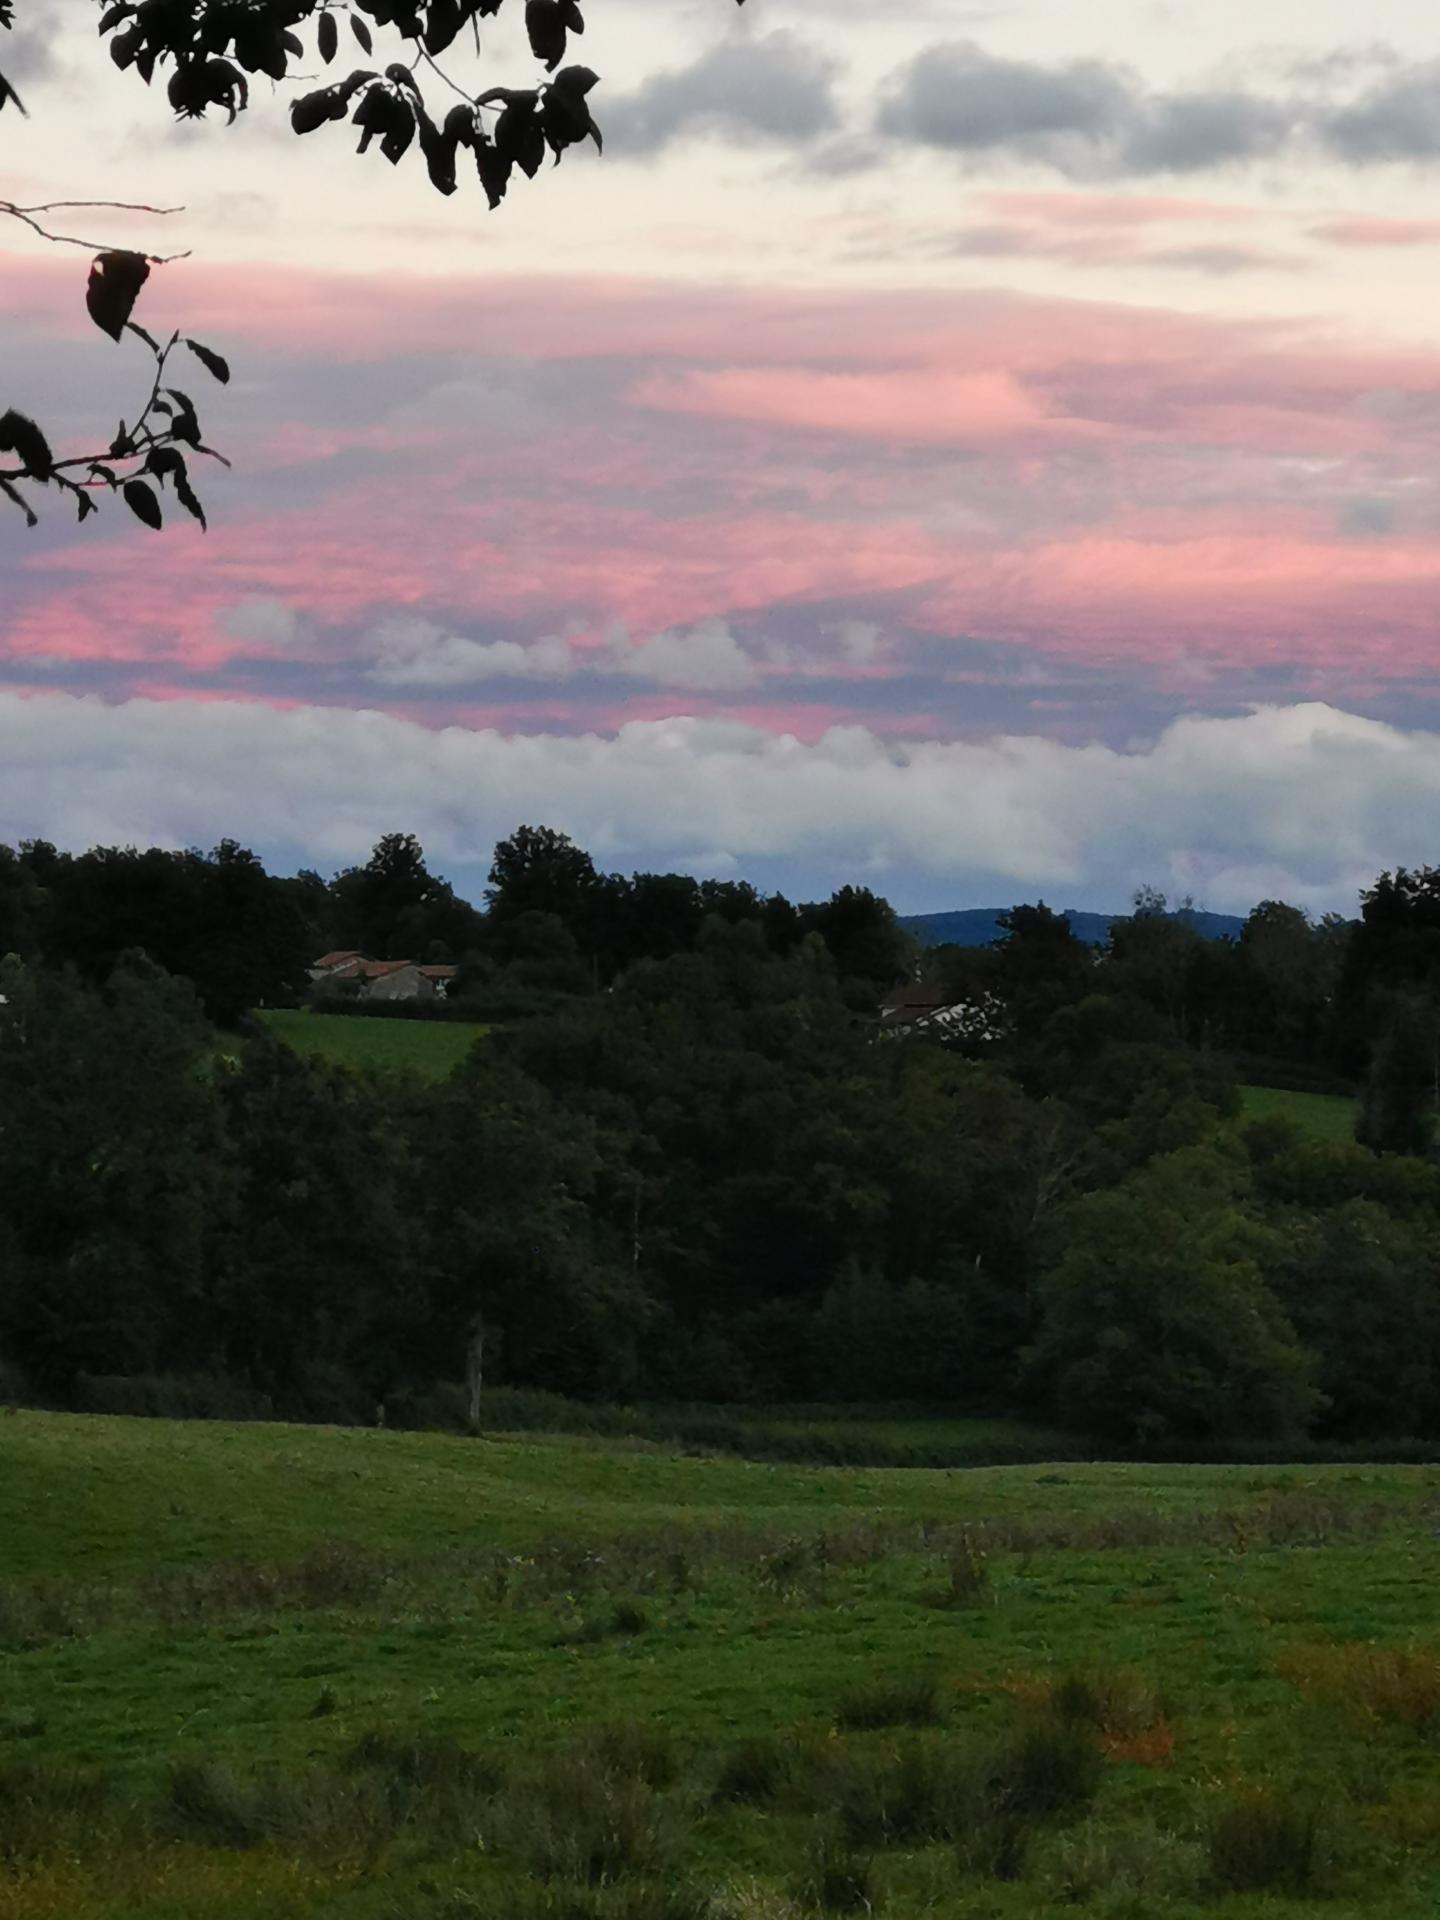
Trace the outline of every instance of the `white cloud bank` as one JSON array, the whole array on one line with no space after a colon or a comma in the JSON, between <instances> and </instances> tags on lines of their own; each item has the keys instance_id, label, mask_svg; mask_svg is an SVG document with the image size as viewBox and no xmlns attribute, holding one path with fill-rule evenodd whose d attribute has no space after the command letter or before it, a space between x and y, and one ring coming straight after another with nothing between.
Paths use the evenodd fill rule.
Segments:
<instances>
[{"instance_id":1,"label":"white cloud bank","mask_svg":"<svg viewBox=\"0 0 1440 1920\"><path fill-rule=\"evenodd\" d=\"M694 691L737 691L754 685L760 677L758 664L723 619L707 618L688 628L668 629L637 645L617 626L601 644L581 644L554 634L525 644L505 639L485 642L454 634L420 616L402 615L385 623L372 637L379 650L367 677L386 686L471 686L498 679L546 682L584 675L619 676L663 688Z\"/></svg>"},{"instance_id":2,"label":"white cloud bank","mask_svg":"<svg viewBox=\"0 0 1440 1920\"><path fill-rule=\"evenodd\" d=\"M377 711L135 699L112 707L90 696L0 694L0 839L40 835L72 847L96 843L211 844L226 833L327 866L363 857L382 831L415 830L439 865L486 864L494 841L523 820L561 827L611 865L739 867L778 859L959 899L970 882L996 898L1043 891L1061 903L1085 904L1143 879L1193 890L1213 907L1245 907L1264 895L1353 909L1356 890L1383 868L1440 856L1440 735L1405 731L1316 704L1262 708L1237 718L1180 718L1152 743L1130 752L1016 736L970 742L889 744L862 728L836 728L812 745L733 722L681 718L628 724L613 736L511 735L454 728L434 730Z\"/></svg>"}]
</instances>

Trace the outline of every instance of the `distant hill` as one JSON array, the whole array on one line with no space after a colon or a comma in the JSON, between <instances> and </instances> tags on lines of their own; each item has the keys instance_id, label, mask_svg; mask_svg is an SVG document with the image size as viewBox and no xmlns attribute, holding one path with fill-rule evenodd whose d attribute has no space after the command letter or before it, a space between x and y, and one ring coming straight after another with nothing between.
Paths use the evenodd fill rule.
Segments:
<instances>
[{"instance_id":1,"label":"distant hill","mask_svg":"<svg viewBox=\"0 0 1440 1920\"><path fill-rule=\"evenodd\" d=\"M900 923L924 948L948 944L970 947L991 945L1003 935L998 921L1007 908L978 908L899 917ZM1193 927L1204 939L1237 938L1245 922L1242 917L1183 908L1168 916ZM1067 908L1064 912L1077 938L1096 947L1105 943L1113 920L1127 916Z\"/></svg>"}]
</instances>

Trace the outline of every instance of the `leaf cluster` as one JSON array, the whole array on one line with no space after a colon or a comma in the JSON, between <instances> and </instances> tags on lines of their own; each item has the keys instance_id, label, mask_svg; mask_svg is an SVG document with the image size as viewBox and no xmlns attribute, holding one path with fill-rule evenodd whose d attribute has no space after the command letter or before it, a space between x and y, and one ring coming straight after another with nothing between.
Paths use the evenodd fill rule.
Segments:
<instances>
[{"instance_id":1,"label":"leaf cluster","mask_svg":"<svg viewBox=\"0 0 1440 1920\"><path fill-rule=\"evenodd\" d=\"M57 459L43 430L33 419L13 408L0 413L0 455L13 455L19 464L0 468L0 491L34 527L39 520L21 485L54 487L72 496L81 523L97 510L99 494L118 494L136 517L151 530L160 530L164 519L164 488L204 529L207 515L189 477L188 455L199 454L228 465L223 456L204 443L195 403L186 390L166 383L171 356L182 343L218 382L228 383L231 374L224 358L200 342L174 334L163 344L128 316L148 272L148 263L138 254L101 254L93 265L86 303L94 323L119 342L127 333L142 342L154 361L150 392L131 424L122 419L104 452Z\"/></svg>"},{"instance_id":2,"label":"leaf cluster","mask_svg":"<svg viewBox=\"0 0 1440 1920\"><path fill-rule=\"evenodd\" d=\"M347 120L358 130L361 155L375 145L392 165L418 150L434 188L447 196L457 191L459 155L466 151L492 210L501 204L516 169L533 179L548 151L557 163L567 149L591 138L599 150L603 141L587 100L599 77L583 65L563 66L571 38L586 31L579 0L525 0L523 18L529 47L547 77L532 88L494 87L471 92L436 64L468 32L478 53L481 21L500 15L504 0L228 0L118 0L104 7L99 25L117 67L135 70L148 85L164 69L168 102L179 118L202 118L215 107L231 122L250 105L250 78L258 74L280 84L296 77L313 56L328 68L339 55L341 14L363 55L373 56L377 31L388 31L408 46L409 58L362 69L294 98L289 114L297 135ZM423 64L460 102L441 115L428 106L417 72Z\"/></svg>"}]
</instances>

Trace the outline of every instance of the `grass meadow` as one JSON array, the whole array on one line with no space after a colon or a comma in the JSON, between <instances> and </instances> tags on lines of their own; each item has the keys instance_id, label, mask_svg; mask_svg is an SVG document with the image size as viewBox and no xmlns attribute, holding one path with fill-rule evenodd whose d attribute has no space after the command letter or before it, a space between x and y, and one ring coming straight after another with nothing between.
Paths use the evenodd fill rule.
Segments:
<instances>
[{"instance_id":1,"label":"grass meadow","mask_svg":"<svg viewBox=\"0 0 1440 1920\"><path fill-rule=\"evenodd\" d=\"M1242 1116L1245 1121L1284 1119L1312 1138L1328 1141L1349 1141L1353 1139L1356 1110L1355 1100L1345 1095L1309 1093L1257 1086L1243 1086L1241 1090Z\"/></svg>"},{"instance_id":2,"label":"grass meadow","mask_svg":"<svg viewBox=\"0 0 1440 1920\"><path fill-rule=\"evenodd\" d=\"M383 1018L316 1013L312 1011L269 1009L255 1015L295 1051L358 1071L409 1072L430 1080L444 1080L460 1065L475 1042L489 1031L485 1024L454 1021Z\"/></svg>"},{"instance_id":3,"label":"grass meadow","mask_svg":"<svg viewBox=\"0 0 1440 1920\"><path fill-rule=\"evenodd\" d=\"M1440 1642L1434 1472L1402 1467L1271 1468L1053 1464L943 1471L782 1466L591 1437L490 1438L12 1414L0 1418L0 1915L11 1920L774 1920L833 1914L1196 1916L1431 1916L1440 1902Z\"/></svg>"}]
</instances>

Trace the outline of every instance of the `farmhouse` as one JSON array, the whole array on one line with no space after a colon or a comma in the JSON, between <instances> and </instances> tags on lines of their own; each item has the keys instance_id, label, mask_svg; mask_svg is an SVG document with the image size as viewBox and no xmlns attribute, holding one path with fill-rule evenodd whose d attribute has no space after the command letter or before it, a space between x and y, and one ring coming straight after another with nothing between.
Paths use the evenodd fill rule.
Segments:
<instances>
[{"instance_id":1,"label":"farmhouse","mask_svg":"<svg viewBox=\"0 0 1440 1920\"><path fill-rule=\"evenodd\" d=\"M373 1001L421 1001L445 998L458 971L454 965L417 963L407 959L375 960L356 950L343 950L322 955L308 971L317 995L332 993Z\"/></svg>"}]
</instances>

